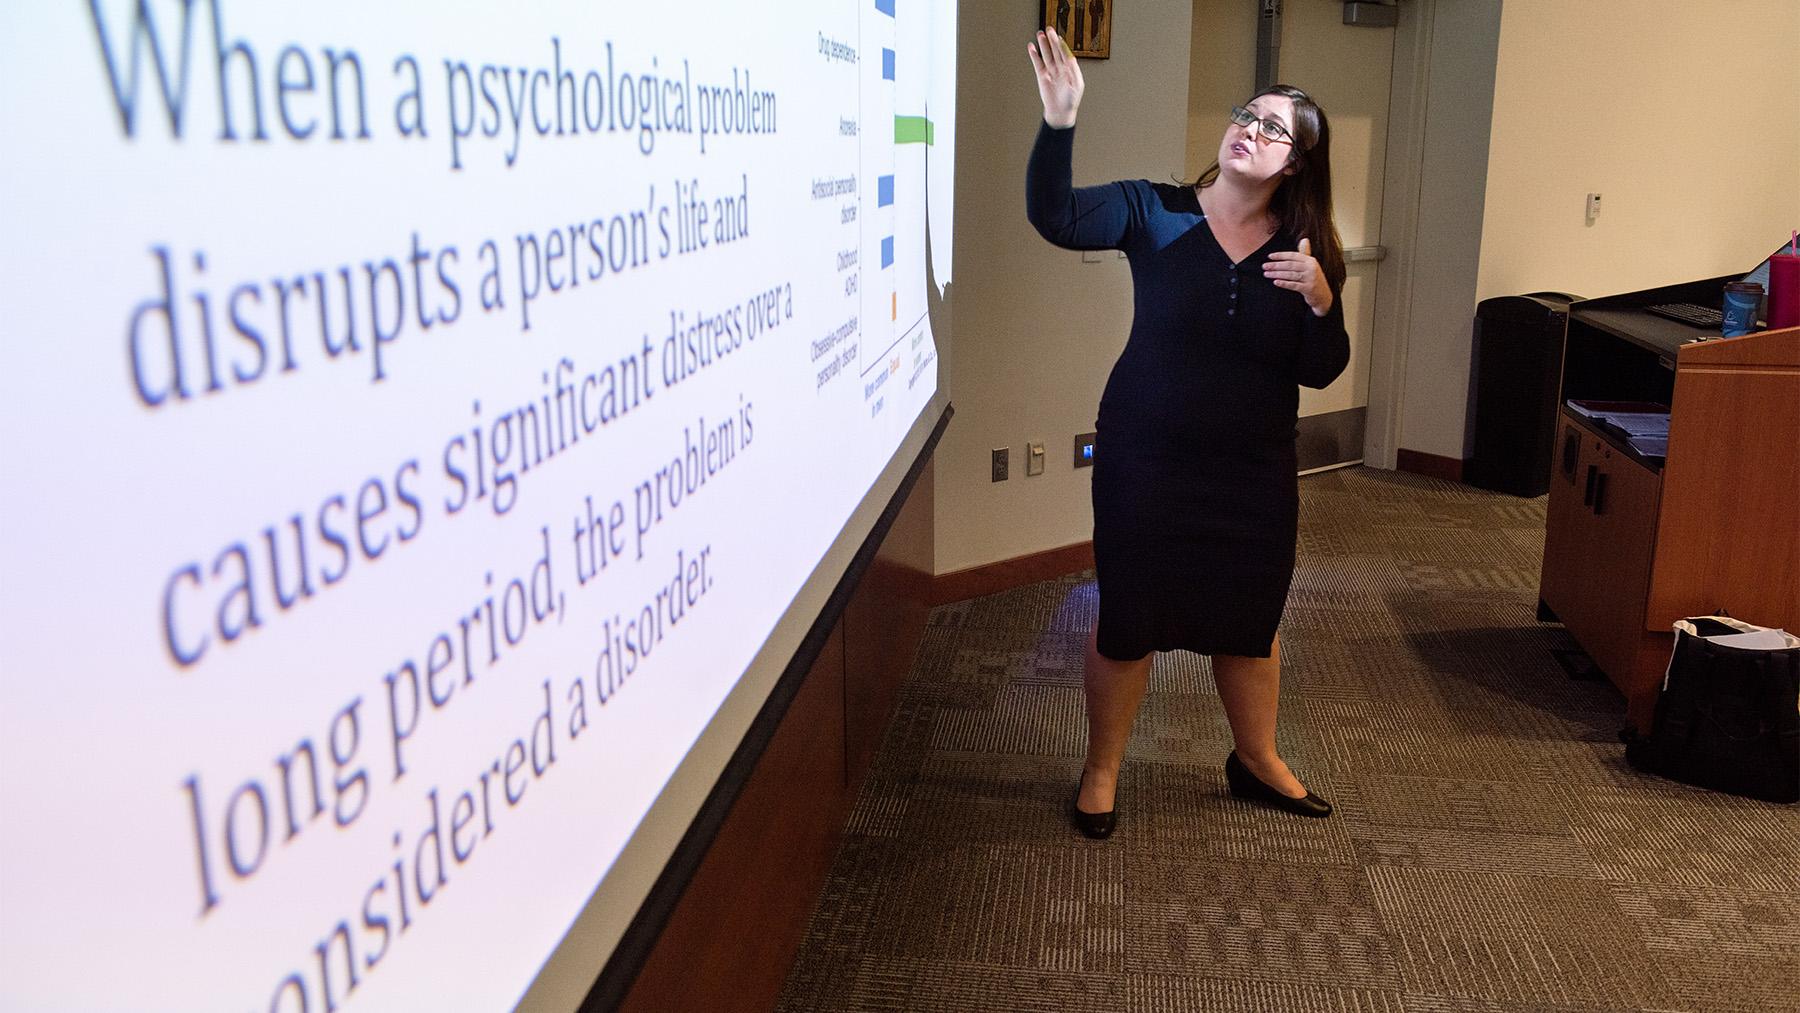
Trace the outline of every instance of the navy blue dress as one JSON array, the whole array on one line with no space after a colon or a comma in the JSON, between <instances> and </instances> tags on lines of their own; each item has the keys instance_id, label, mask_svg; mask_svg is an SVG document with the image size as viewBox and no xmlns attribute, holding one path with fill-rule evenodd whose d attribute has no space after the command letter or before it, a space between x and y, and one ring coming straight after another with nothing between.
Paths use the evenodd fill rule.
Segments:
<instances>
[{"instance_id":1,"label":"navy blue dress","mask_svg":"<svg viewBox=\"0 0 1800 1013\"><path fill-rule=\"evenodd\" d=\"M1138 180L1071 188L1072 129L1041 127L1027 170L1027 217L1048 241L1068 249L1121 249L1129 258L1134 286L1134 317L1126 346L1109 378L1099 408L1092 492L1099 598L1098 651L1112 660L1132 660L1158 650L1268 657L1292 579L1298 519L1296 432L1298 386L1325 387L1348 365L1349 347L1339 299L1325 317L1315 317L1298 292L1279 288L1263 276L1262 265L1272 251L1297 249L1298 238L1280 230L1251 255L1234 264L1215 239L1191 187Z\"/></svg>"}]
</instances>

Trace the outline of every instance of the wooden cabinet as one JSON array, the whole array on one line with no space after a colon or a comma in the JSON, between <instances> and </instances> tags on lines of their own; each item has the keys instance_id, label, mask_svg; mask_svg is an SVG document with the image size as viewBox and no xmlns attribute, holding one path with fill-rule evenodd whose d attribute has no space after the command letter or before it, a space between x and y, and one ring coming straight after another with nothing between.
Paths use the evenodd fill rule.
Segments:
<instances>
[{"instance_id":1,"label":"wooden cabinet","mask_svg":"<svg viewBox=\"0 0 1800 1013\"><path fill-rule=\"evenodd\" d=\"M1683 287L1574 304L1571 309L1540 592L1542 606L1560 621L1627 698L1627 722L1647 732L1672 645L1674 620L1722 609L1747 622L1800 630L1800 328L1692 343L1701 332L1650 316L1635 308L1649 302L1697 299ZM1652 401L1670 405L1670 430L1666 459L1637 455L1626 443L1566 406L1570 399Z\"/></svg>"},{"instance_id":2,"label":"wooden cabinet","mask_svg":"<svg viewBox=\"0 0 1800 1013\"><path fill-rule=\"evenodd\" d=\"M1638 652L1642 649L1661 486L1660 470L1633 455L1608 436L1564 407L1557 442L1564 451L1551 482L1541 596L1602 671L1610 675L1629 699L1642 690L1630 681L1636 678Z\"/></svg>"}]
</instances>

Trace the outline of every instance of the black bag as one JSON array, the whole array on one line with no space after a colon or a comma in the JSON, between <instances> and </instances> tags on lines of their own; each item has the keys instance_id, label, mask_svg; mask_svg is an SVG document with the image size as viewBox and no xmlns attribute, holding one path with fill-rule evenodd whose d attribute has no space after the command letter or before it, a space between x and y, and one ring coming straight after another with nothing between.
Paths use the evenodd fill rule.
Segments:
<instances>
[{"instance_id":1,"label":"black bag","mask_svg":"<svg viewBox=\"0 0 1800 1013\"><path fill-rule=\"evenodd\" d=\"M1779 803L1800 802L1800 638L1719 616L1684 619L1675 624L1676 642L1648 736L1628 740L1626 759L1637 769L1702 787Z\"/></svg>"}]
</instances>

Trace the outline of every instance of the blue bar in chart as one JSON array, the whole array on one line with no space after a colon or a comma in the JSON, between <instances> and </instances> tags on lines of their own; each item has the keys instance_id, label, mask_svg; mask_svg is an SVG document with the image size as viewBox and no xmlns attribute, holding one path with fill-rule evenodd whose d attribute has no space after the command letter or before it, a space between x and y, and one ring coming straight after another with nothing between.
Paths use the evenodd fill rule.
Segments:
<instances>
[{"instance_id":1,"label":"blue bar in chart","mask_svg":"<svg viewBox=\"0 0 1800 1013\"><path fill-rule=\"evenodd\" d=\"M882 243L881 266L885 268L892 266L894 259L894 237L890 236L883 238Z\"/></svg>"},{"instance_id":2,"label":"blue bar in chart","mask_svg":"<svg viewBox=\"0 0 1800 1013\"><path fill-rule=\"evenodd\" d=\"M896 0L875 0L875 6L878 11L891 17L895 16L895 4Z\"/></svg>"},{"instance_id":3,"label":"blue bar in chart","mask_svg":"<svg viewBox=\"0 0 1800 1013\"><path fill-rule=\"evenodd\" d=\"M891 81L895 80L895 67L896 55L893 49L883 48L882 53L883 79Z\"/></svg>"},{"instance_id":4,"label":"blue bar in chart","mask_svg":"<svg viewBox=\"0 0 1800 1013\"><path fill-rule=\"evenodd\" d=\"M893 205L895 198L895 177L891 175L885 175L878 178L878 207L885 207Z\"/></svg>"}]
</instances>

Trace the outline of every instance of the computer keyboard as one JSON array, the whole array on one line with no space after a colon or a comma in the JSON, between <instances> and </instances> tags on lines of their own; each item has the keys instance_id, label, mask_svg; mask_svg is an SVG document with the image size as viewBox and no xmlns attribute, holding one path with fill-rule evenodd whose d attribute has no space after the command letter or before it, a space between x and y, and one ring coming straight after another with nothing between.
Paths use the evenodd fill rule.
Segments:
<instances>
[{"instance_id":1,"label":"computer keyboard","mask_svg":"<svg viewBox=\"0 0 1800 1013\"><path fill-rule=\"evenodd\" d=\"M1648 305L1643 308L1648 312L1700 328L1716 329L1722 326L1722 312L1718 309L1686 302Z\"/></svg>"}]
</instances>

